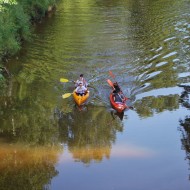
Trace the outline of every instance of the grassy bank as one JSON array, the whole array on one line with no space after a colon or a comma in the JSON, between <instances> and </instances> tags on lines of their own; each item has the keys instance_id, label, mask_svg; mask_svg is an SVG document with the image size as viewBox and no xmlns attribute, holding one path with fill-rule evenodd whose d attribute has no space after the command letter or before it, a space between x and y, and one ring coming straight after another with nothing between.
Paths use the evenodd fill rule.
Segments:
<instances>
[{"instance_id":1,"label":"grassy bank","mask_svg":"<svg viewBox=\"0 0 190 190\"><path fill-rule=\"evenodd\" d=\"M41 20L51 8L51 7L55 7L56 0L0 0L0 82L1 84L4 80L4 74L7 74L5 68L2 64L6 61L8 57L12 56L18 52L21 49L23 40L24 41L28 41L31 39L32 33L32 24L37 22Z\"/></svg>"}]
</instances>

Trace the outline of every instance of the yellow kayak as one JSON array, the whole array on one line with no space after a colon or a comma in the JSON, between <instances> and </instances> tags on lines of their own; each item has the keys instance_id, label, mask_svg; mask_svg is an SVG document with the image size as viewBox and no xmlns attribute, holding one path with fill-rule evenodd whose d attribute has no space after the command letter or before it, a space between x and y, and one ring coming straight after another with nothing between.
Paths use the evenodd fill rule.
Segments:
<instances>
[{"instance_id":1,"label":"yellow kayak","mask_svg":"<svg viewBox=\"0 0 190 190\"><path fill-rule=\"evenodd\" d=\"M88 90L87 93L82 96L81 95L77 95L77 94L74 90L73 93L73 97L77 105L79 106L86 102L89 97L90 92Z\"/></svg>"}]
</instances>

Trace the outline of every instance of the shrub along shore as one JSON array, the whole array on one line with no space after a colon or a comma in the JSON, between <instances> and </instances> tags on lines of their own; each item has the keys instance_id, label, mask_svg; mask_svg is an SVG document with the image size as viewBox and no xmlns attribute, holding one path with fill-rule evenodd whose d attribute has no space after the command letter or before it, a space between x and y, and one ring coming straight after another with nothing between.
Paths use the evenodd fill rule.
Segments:
<instances>
[{"instance_id":1,"label":"shrub along shore","mask_svg":"<svg viewBox=\"0 0 190 190\"><path fill-rule=\"evenodd\" d=\"M7 60L7 58L14 55L21 49L22 43L24 41L30 41L32 36L33 30L33 24L38 22L44 17L45 17L48 12L53 10L55 8L57 0L0 0L0 87L4 80L5 82L5 77L8 73L5 66L4 65Z\"/></svg>"}]
</instances>

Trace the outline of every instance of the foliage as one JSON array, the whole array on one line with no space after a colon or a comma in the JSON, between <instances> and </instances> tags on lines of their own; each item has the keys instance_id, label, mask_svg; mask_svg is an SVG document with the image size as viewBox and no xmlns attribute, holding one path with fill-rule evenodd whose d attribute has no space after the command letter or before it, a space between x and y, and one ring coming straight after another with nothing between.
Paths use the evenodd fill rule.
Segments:
<instances>
[{"instance_id":1,"label":"foliage","mask_svg":"<svg viewBox=\"0 0 190 190\"><path fill-rule=\"evenodd\" d=\"M25 9L25 11L26 9L29 16L30 16L31 20L39 20L44 16L47 11L49 6L51 5L55 5L55 0L39 0L41 1L37 0L18 0L19 3L22 4Z\"/></svg>"},{"instance_id":2,"label":"foliage","mask_svg":"<svg viewBox=\"0 0 190 190\"><path fill-rule=\"evenodd\" d=\"M32 34L32 30L31 23L34 21L39 20L43 17L44 17L47 10L50 5L55 5L55 0L17 0L19 1L13 0L0 0L0 62L8 56L11 56L17 53L21 48L22 41L29 41L31 38ZM0 86L4 85L2 81L4 77L2 74L2 70L0 70Z\"/></svg>"},{"instance_id":3,"label":"foliage","mask_svg":"<svg viewBox=\"0 0 190 190\"><path fill-rule=\"evenodd\" d=\"M48 6L56 4L54 0L18 0L17 2L12 0L8 1L0 0L0 60L6 56L9 55L14 55L21 47L21 42L24 40L30 40L32 31L31 22L32 21L38 20L45 16L46 11L48 10Z\"/></svg>"},{"instance_id":4,"label":"foliage","mask_svg":"<svg viewBox=\"0 0 190 190\"><path fill-rule=\"evenodd\" d=\"M2 74L4 70L2 65L0 65L0 94L3 95L5 90L6 84L5 78L4 78L3 74Z\"/></svg>"}]
</instances>

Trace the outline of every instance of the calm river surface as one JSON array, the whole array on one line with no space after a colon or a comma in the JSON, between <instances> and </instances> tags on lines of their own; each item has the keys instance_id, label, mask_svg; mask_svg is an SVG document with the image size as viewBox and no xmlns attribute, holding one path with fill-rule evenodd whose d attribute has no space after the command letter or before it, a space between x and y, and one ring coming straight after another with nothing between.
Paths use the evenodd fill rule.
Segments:
<instances>
[{"instance_id":1,"label":"calm river surface","mask_svg":"<svg viewBox=\"0 0 190 190\"><path fill-rule=\"evenodd\" d=\"M56 190L177 190L190 190L190 115L189 88L180 87L179 85L190 85L190 0L143 0L63 0L58 5L57 10L37 26L32 41L26 44L19 54L8 62L7 68L11 74L7 88L1 91L0 106L0 190L39 190L43 189ZM73 88L72 82L60 83L60 78L76 80L82 72L90 84L89 88L91 95L87 105L83 107L81 111L75 106L72 96L63 99L62 94L72 92ZM125 111L123 115L118 115L111 107L109 101L110 86L106 83L107 79L118 81L126 96L131 98L130 103L135 109ZM109 76L109 70L114 74L115 78Z\"/></svg>"}]
</instances>

